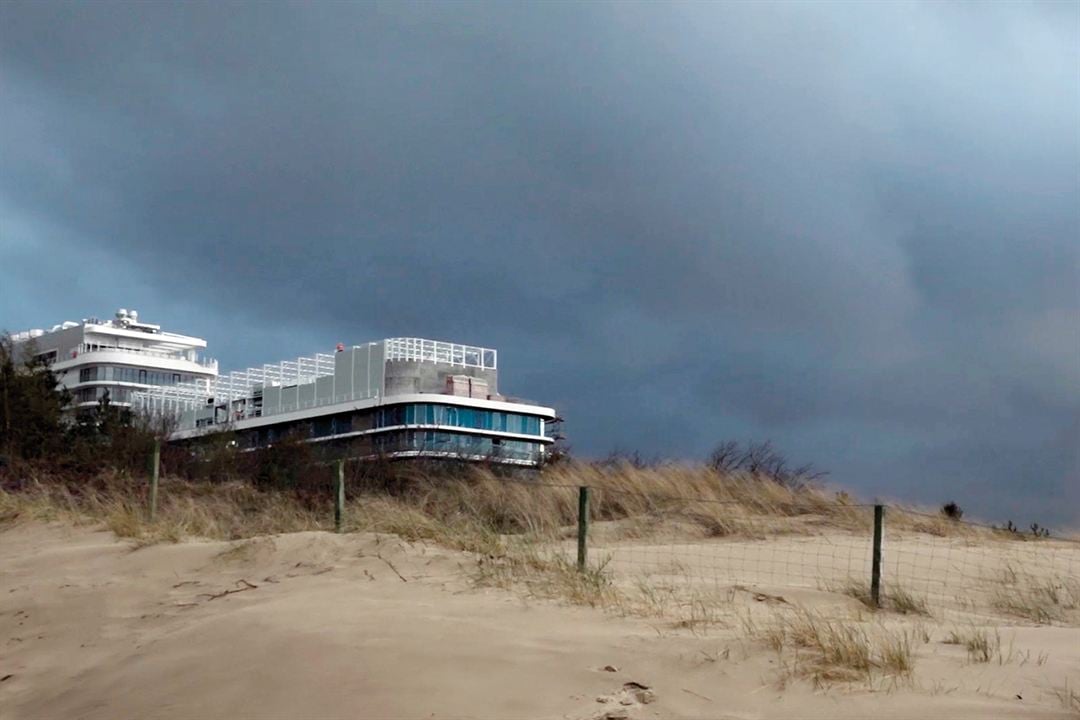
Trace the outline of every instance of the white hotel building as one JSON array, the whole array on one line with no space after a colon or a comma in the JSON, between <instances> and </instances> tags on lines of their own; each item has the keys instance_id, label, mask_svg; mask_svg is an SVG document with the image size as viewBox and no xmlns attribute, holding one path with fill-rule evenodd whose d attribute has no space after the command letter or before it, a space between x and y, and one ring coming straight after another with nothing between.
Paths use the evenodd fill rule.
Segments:
<instances>
[{"instance_id":1,"label":"white hotel building","mask_svg":"<svg viewBox=\"0 0 1080 720\"><path fill-rule=\"evenodd\" d=\"M17 357L32 354L49 362L61 385L71 392L73 410L94 407L107 392L112 403L146 413L172 416L175 422L169 442L195 444L208 435L231 431L237 444L245 448L266 447L288 436L347 452L353 457L446 458L535 466L544 461L555 438L556 410L509 397L500 392L497 353L492 349L418 338L393 338L347 347L339 344L336 351L219 375L217 362L200 357L207 344L204 339L163 331L159 325L141 322L137 312L121 309L108 322L92 318L12 335Z\"/></svg>"},{"instance_id":2,"label":"white hotel building","mask_svg":"<svg viewBox=\"0 0 1080 720\"><path fill-rule=\"evenodd\" d=\"M288 436L346 452L352 457L415 458L446 458L528 466L541 465L555 439L556 410L505 396L499 391L497 352L492 349L418 338L391 338L349 347L340 344L334 354L321 354L234 372L207 383L189 383L151 387L137 393L133 399L145 413L169 413L178 420L172 441L197 443L201 437L225 431L234 433L235 442L242 448L266 447Z\"/></svg>"},{"instance_id":3,"label":"white hotel building","mask_svg":"<svg viewBox=\"0 0 1080 720\"><path fill-rule=\"evenodd\" d=\"M87 317L80 322L65 322L47 330L37 329L21 332L11 336L16 356L21 358L31 354L49 363L61 386L70 391L73 409L93 407L107 392L112 403L122 407L131 407L133 392L159 386L200 384L207 387L218 375L216 361L200 357L200 352L206 348L207 342L200 338L163 331L159 325L141 322L136 311L120 309L110 321Z\"/></svg>"}]
</instances>

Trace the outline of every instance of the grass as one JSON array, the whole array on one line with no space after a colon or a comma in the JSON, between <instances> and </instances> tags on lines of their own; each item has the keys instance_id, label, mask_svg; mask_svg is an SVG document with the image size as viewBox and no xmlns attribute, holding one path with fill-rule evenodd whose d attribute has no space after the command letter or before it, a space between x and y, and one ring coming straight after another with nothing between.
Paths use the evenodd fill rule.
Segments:
<instances>
[{"instance_id":1,"label":"grass","mask_svg":"<svg viewBox=\"0 0 1080 720\"><path fill-rule=\"evenodd\" d=\"M865 681L871 684L877 677L887 677L895 680L910 681L915 665L915 647L919 633L910 629L891 629L881 625L871 625L855 620L829 618L806 609L797 608L761 624L748 615L743 618L743 631L751 638L762 642L779 655L787 674L809 679L819 686L835 682Z\"/></svg>"},{"instance_id":2,"label":"grass","mask_svg":"<svg viewBox=\"0 0 1080 720\"><path fill-rule=\"evenodd\" d=\"M745 472L719 473L703 466L672 464L640 468L626 463L600 464L568 462L545 469L541 474L509 479L482 465L454 468L425 466L355 467L347 481L349 530L380 529L410 538L448 542L458 548L464 526L490 534L556 534L577 524L577 487L591 486L590 517L608 525L617 538L662 536L762 538L779 534L815 534L839 531L865 533L872 527L872 508L854 504L848 495L828 493L815 487L793 488ZM148 528L146 480L107 472L92 478L22 477L0 476L0 522L29 518L105 522L123 537L167 540L188 535L231 540L265 533L332 529L331 492L324 467L312 465L311 476L290 490L259 489L240 479L230 481L163 479L159 499L159 522ZM895 508L889 515L890 528L965 535L981 531L960 523L916 516Z\"/></svg>"},{"instance_id":3,"label":"grass","mask_svg":"<svg viewBox=\"0 0 1080 720\"><path fill-rule=\"evenodd\" d=\"M991 631L985 628L974 626L952 629L942 642L946 644L957 645L965 648L968 661L975 664L989 663L996 660L998 665L1004 665L1015 662L1025 666L1031 659L1031 651L1017 652L1011 639L1008 645L1003 645L999 631L995 628ZM1041 653L1036 659L1036 665L1041 666L1046 662L1047 656Z\"/></svg>"},{"instance_id":4,"label":"grass","mask_svg":"<svg viewBox=\"0 0 1080 720\"><path fill-rule=\"evenodd\" d=\"M1077 617L1080 606L1080 581L1064 577L1048 578L1022 572L1010 565L1004 569L1000 582L994 585L991 600L992 607L1004 613L1042 624L1057 622L1069 622Z\"/></svg>"},{"instance_id":5,"label":"grass","mask_svg":"<svg viewBox=\"0 0 1080 720\"><path fill-rule=\"evenodd\" d=\"M991 633L983 628L971 627L963 629L952 630L945 640L945 644L958 645L964 647L967 652L968 660L973 663L989 663L996 655L1000 655L1001 649L1000 635L996 629Z\"/></svg>"},{"instance_id":6,"label":"grass","mask_svg":"<svg viewBox=\"0 0 1080 720\"><path fill-rule=\"evenodd\" d=\"M722 475L702 467L676 465L648 468L567 463L526 479L508 479L484 467L464 467L453 473L432 473L429 468L397 466L392 482L359 475L348 480L347 529L394 532L408 539L430 540L465 550L494 543L494 537L510 534L557 535L577 523L577 486L591 485L591 517L597 521L610 521L630 535L644 536L675 532L693 537L760 537L774 533L818 533L824 528L867 529L869 520L866 508L856 508L816 489L793 489L745 474ZM244 481L197 481L166 477L161 482L157 522L151 524L147 516L147 484L145 479L105 472L93 478L60 478L53 476L0 478L0 524L28 519L102 523L120 536L147 542L176 540L187 535L232 540L267 533L332 529L332 497L327 482L317 477L290 490L259 489Z\"/></svg>"},{"instance_id":7,"label":"grass","mask_svg":"<svg viewBox=\"0 0 1080 720\"><path fill-rule=\"evenodd\" d=\"M907 615L913 615L930 616L930 612L925 599L911 594L902 588L893 588L886 596L889 607L896 612Z\"/></svg>"},{"instance_id":8,"label":"grass","mask_svg":"<svg viewBox=\"0 0 1080 720\"><path fill-rule=\"evenodd\" d=\"M742 472L720 473L701 466L671 464L647 467L567 462L534 474L507 478L484 466L349 465L345 531L395 534L408 541L429 542L478 556L477 583L523 587L530 595L552 597L632 615L656 617L695 632L727 621L732 598L698 589L696 581L673 567L659 586L654 581L638 583L637 588L616 587L608 567L582 574L556 551L575 536L579 485L591 486L592 542L601 545L631 538L653 540L726 538L757 539L778 535L868 534L872 525L872 508L854 504L848 496L809 487L793 488ZM30 520L96 524L132 541L134 547L192 537L233 540L277 533L333 529L332 493L325 468L313 467L311 476L292 487L264 488L242 480L214 481L166 477L161 481L157 520L148 520L147 480L117 472L86 478L0 476L0 525ZM1074 585L1024 583L1013 570L1011 585L1002 588L996 605L1004 612L1044 622L1063 618L1077 606L1080 593ZM953 533L981 543L980 529L889 509L889 528L915 528L932 521L935 533ZM885 609L907 615L929 615L925 600L886 580ZM855 584L842 590L870 605L868 586ZM991 531L985 541L1007 542Z\"/></svg>"},{"instance_id":9,"label":"grass","mask_svg":"<svg viewBox=\"0 0 1080 720\"><path fill-rule=\"evenodd\" d=\"M1065 684L1062 688L1055 688L1054 692L1058 699L1063 709L1079 717L1080 717L1080 690L1071 686L1067 677Z\"/></svg>"},{"instance_id":10,"label":"grass","mask_svg":"<svg viewBox=\"0 0 1080 720\"><path fill-rule=\"evenodd\" d=\"M643 577L635 584L618 577L602 558L581 572L565 550L574 538L579 486L590 485L594 539L607 533L612 541L630 538L762 538L779 534L870 533L872 512L847 498L811 488L794 489L740 473L722 474L700 467L674 465L643 468L568 463L531 476L508 479L480 466L433 474L419 466L399 468L393 479L357 475L347 479L346 531L394 534L408 541L427 542L473 554L472 578L477 586L519 589L532 597L550 599L627 615L662 619L670 627L697 633L732 624L738 616L732 587L705 590L674 560L657 581ZM26 521L54 521L101 526L139 546L194 536L230 540L306 530L333 531L332 495L326 483L268 490L240 480L220 482L166 477L161 483L157 521L148 521L146 480L118 473L73 480L0 477L0 526ZM929 634L918 625L892 630L883 622L829 618L785 605L774 609L779 619L763 623L744 618L744 635L764 643L782 657L786 674L821 684L885 678L904 681L911 679L918 644L929 642ZM1005 612L1042 621L1060 617L1076 608L1080 593L1074 585L1034 583L1010 567L1000 588L999 608ZM952 640L966 648L972 663L1004 658L997 635L958 630ZM889 510L890 528L913 529L932 521L934 534L952 533L981 543L980 530ZM926 600L887 580L884 586L885 609L904 615L929 616ZM838 589L869 604L869 586L856 583ZM241 544L221 561L237 560L252 548ZM986 541L1005 542L996 534L986 534Z\"/></svg>"},{"instance_id":11,"label":"grass","mask_svg":"<svg viewBox=\"0 0 1080 720\"><path fill-rule=\"evenodd\" d=\"M503 589L525 589L529 595L537 598L562 600L572 604L603 608L619 606L623 601L622 595L614 586L610 572L605 563L588 566L582 571L567 557L558 553L547 555L540 553L535 546L522 545L499 556L483 556L478 559L472 577L474 584L480 587L497 587Z\"/></svg>"},{"instance_id":12,"label":"grass","mask_svg":"<svg viewBox=\"0 0 1080 720\"><path fill-rule=\"evenodd\" d=\"M879 609L872 601L869 583L853 580L849 580L845 585L826 587L829 591L842 593L858 600L869 609L874 610L882 609L905 615L931 616L926 600L909 592L901 586L891 583L882 594L882 605Z\"/></svg>"}]
</instances>

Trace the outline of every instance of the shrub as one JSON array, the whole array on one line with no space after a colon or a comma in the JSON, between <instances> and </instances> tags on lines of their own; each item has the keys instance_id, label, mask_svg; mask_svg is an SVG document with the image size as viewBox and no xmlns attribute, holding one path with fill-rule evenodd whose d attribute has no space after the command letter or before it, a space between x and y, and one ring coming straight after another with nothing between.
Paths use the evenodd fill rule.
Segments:
<instances>
[{"instance_id":1,"label":"shrub","mask_svg":"<svg viewBox=\"0 0 1080 720\"><path fill-rule=\"evenodd\" d=\"M951 501L942 506L941 511L944 515L950 519L958 521L963 517L964 511L956 502Z\"/></svg>"},{"instance_id":2,"label":"shrub","mask_svg":"<svg viewBox=\"0 0 1080 720\"><path fill-rule=\"evenodd\" d=\"M711 469L721 474L744 473L752 477L767 479L789 488L802 488L823 478L827 473L815 469L810 463L793 468L789 466L787 458L773 447L771 441L751 442L744 448L734 441L728 441L720 444L713 450L706 462Z\"/></svg>"}]
</instances>

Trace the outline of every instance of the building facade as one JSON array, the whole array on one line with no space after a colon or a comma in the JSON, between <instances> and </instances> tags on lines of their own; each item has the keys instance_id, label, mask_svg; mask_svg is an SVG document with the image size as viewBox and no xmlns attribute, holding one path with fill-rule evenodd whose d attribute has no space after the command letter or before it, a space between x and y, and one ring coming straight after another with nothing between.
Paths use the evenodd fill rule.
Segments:
<instances>
[{"instance_id":1,"label":"building facade","mask_svg":"<svg viewBox=\"0 0 1080 720\"><path fill-rule=\"evenodd\" d=\"M71 393L71 409L94 407L107 393L111 402L121 407L131 407L133 392L159 386L208 386L218 375L216 361L200 358L200 352L206 348L206 341L200 338L163 331L159 325L140 322L137 311L120 309L111 320L104 321L89 317L79 322L65 322L48 330L36 329L14 334L11 338L17 359L38 357L50 365L60 385Z\"/></svg>"},{"instance_id":2,"label":"building facade","mask_svg":"<svg viewBox=\"0 0 1080 720\"><path fill-rule=\"evenodd\" d=\"M335 352L229 373L209 383L184 383L144 388L133 399L145 412L169 414L177 424L170 440L189 443L210 434L229 431L243 448L265 447L289 436L313 443L348 446L351 456L399 458L450 458L532 466L542 463L554 439L554 409L510 398L500 393L496 350L417 338L392 338L350 347L339 346Z\"/></svg>"}]
</instances>

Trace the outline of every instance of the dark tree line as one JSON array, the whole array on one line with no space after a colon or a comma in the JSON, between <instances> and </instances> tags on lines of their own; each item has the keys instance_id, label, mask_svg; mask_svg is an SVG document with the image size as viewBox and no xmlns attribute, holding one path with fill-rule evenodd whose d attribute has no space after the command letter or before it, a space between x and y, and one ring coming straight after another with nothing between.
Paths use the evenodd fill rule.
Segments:
<instances>
[{"instance_id":1,"label":"dark tree line","mask_svg":"<svg viewBox=\"0 0 1080 720\"><path fill-rule=\"evenodd\" d=\"M70 393L59 385L56 376L45 361L34 357L34 352L16 353L9 337L0 339L0 464L7 466L29 463L67 469L91 470L105 468L134 469L143 467L154 440L154 429L134 416L129 409L112 405L107 394L95 406L73 414L65 411L72 399Z\"/></svg>"}]
</instances>

